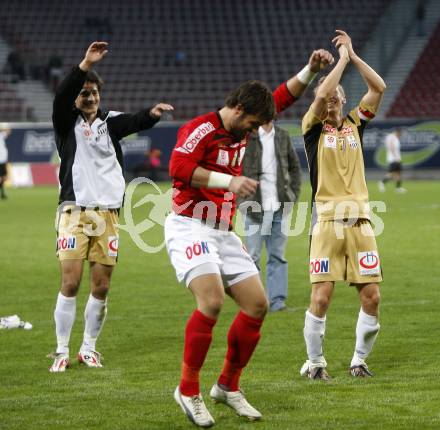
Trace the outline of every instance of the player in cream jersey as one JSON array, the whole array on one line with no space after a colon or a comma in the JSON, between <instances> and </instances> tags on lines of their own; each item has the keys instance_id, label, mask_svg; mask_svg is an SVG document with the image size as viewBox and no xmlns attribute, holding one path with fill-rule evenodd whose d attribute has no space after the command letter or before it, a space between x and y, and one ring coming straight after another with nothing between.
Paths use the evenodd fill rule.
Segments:
<instances>
[{"instance_id":1,"label":"player in cream jersey","mask_svg":"<svg viewBox=\"0 0 440 430\"><path fill-rule=\"evenodd\" d=\"M329 75L320 81L315 92L315 99L303 119L302 128L309 167L313 202L312 233L310 251L310 279L312 284L311 303L306 313L304 332L308 358L301 370L301 374L310 378L328 380L327 366L322 347L325 330L326 316L336 281L347 281L358 289L361 305L356 331L356 345L349 372L356 377L372 376L365 361L371 351L378 332L379 283L382 279L380 261L374 236L369 219L368 192L365 179L362 139L364 130L369 120L373 118L382 98L386 85L377 73L354 53L349 35L337 29L337 35L333 40L341 58ZM368 90L357 107L344 117L342 111L346 96L339 82L346 67L351 60L368 86Z\"/></svg>"}]
</instances>

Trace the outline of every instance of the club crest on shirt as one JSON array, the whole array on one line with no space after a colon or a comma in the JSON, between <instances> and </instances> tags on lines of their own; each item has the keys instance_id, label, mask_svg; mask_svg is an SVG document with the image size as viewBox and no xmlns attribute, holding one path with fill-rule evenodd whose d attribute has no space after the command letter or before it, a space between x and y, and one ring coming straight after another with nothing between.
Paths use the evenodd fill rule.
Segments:
<instances>
[{"instance_id":1,"label":"club crest on shirt","mask_svg":"<svg viewBox=\"0 0 440 430\"><path fill-rule=\"evenodd\" d=\"M324 142L324 147L329 148L336 149L336 137L332 135L325 135Z\"/></svg>"},{"instance_id":2,"label":"club crest on shirt","mask_svg":"<svg viewBox=\"0 0 440 430\"><path fill-rule=\"evenodd\" d=\"M98 124L97 131L98 135L106 135L108 131L107 128L107 124L108 123L104 122L99 125Z\"/></svg>"},{"instance_id":3,"label":"club crest on shirt","mask_svg":"<svg viewBox=\"0 0 440 430\"><path fill-rule=\"evenodd\" d=\"M219 149L218 155L216 163L218 165L225 166L229 165L229 152L221 149Z\"/></svg>"}]
</instances>

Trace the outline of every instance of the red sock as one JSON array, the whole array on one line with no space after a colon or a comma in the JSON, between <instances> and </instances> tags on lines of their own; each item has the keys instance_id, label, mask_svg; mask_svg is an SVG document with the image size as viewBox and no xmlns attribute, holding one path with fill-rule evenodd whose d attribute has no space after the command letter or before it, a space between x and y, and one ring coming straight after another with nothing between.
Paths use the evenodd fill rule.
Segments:
<instances>
[{"instance_id":1,"label":"red sock","mask_svg":"<svg viewBox=\"0 0 440 430\"><path fill-rule=\"evenodd\" d=\"M199 382L199 372L203 364L212 340L212 330L217 321L202 314L199 310L195 310L187 323L185 333L184 354L182 366L182 372L180 386L180 390L183 395L188 396L198 395L200 393Z\"/></svg>"},{"instance_id":2,"label":"red sock","mask_svg":"<svg viewBox=\"0 0 440 430\"><path fill-rule=\"evenodd\" d=\"M222 372L218 380L218 384L224 386L230 391L235 391L239 390L239 380L242 371L249 361L255 349L260 338L260 330L263 320L253 318L240 311L233 322L228 333L228 348Z\"/></svg>"}]
</instances>

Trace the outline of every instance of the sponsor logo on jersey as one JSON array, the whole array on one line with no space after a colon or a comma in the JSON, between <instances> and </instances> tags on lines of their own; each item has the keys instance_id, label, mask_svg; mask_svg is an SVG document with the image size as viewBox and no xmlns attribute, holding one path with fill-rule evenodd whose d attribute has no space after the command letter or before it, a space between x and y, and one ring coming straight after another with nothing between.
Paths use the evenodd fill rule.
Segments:
<instances>
[{"instance_id":1,"label":"sponsor logo on jersey","mask_svg":"<svg viewBox=\"0 0 440 430\"><path fill-rule=\"evenodd\" d=\"M223 149L219 149L219 151L216 163L217 165L226 166L229 164L229 155L228 151L222 150Z\"/></svg>"},{"instance_id":2,"label":"sponsor logo on jersey","mask_svg":"<svg viewBox=\"0 0 440 430\"><path fill-rule=\"evenodd\" d=\"M117 257L118 253L118 236L109 236L108 239L108 256L111 257Z\"/></svg>"},{"instance_id":3,"label":"sponsor logo on jersey","mask_svg":"<svg viewBox=\"0 0 440 430\"><path fill-rule=\"evenodd\" d=\"M380 263L377 251L368 251L366 252L358 252L358 259L360 275L365 276L371 275L380 274Z\"/></svg>"},{"instance_id":4,"label":"sponsor logo on jersey","mask_svg":"<svg viewBox=\"0 0 440 430\"><path fill-rule=\"evenodd\" d=\"M195 256L199 256L203 254L208 254L210 253L208 245L208 242L204 241L200 241L202 242L195 242L191 245L187 247L185 251L187 259L190 260Z\"/></svg>"},{"instance_id":5,"label":"sponsor logo on jersey","mask_svg":"<svg viewBox=\"0 0 440 430\"><path fill-rule=\"evenodd\" d=\"M336 149L336 136L326 135L324 141L324 147L329 148Z\"/></svg>"},{"instance_id":6,"label":"sponsor logo on jersey","mask_svg":"<svg viewBox=\"0 0 440 430\"><path fill-rule=\"evenodd\" d=\"M352 134L353 132L353 130L351 126L349 125L347 126L342 128L341 132L346 135L348 134Z\"/></svg>"},{"instance_id":7,"label":"sponsor logo on jersey","mask_svg":"<svg viewBox=\"0 0 440 430\"><path fill-rule=\"evenodd\" d=\"M57 250L60 251L75 250L76 248L76 237L74 236L63 236L57 238Z\"/></svg>"},{"instance_id":8,"label":"sponsor logo on jersey","mask_svg":"<svg viewBox=\"0 0 440 430\"><path fill-rule=\"evenodd\" d=\"M311 259L310 262L310 274L329 274L330 272L330 266L329 259L330 258L327 257L323 258L319 258Z\"/></svg>"},{"instance_id":9,"label":"sponsor logo on jersey","mask_svg":"<svg viewBox=\"0 0 440 430\"><path fill-rule=\"evenodd\" d=\"M199 143L204 137L216 129L211 122L207 122L198 126L187 138L183 145L174 149L177 151L182 152L187 154L192 153Z\"/></svg>"},{"instance_id":10,"label":"sponsor logo on jersey","mask_svg":"<svg viewBox=\"0 0 440 430\"><path fill-rule=\"evenodd\" d=\"M349 147L352 149L357 149L358 145L358 144L354 135L350 135L346 137L348 141Z\"/></svg>"},{"instance_id":11,"label":"sponsor logo on jersey","mask_svg":"<svg viewBox=\"0 0 440 430\"><path fill-rule=\"evenodd\" d=\"M329 124L325 124L324 127L323 132L326 133L336 133L337 129Z\"/></svg>"}]
</instances>

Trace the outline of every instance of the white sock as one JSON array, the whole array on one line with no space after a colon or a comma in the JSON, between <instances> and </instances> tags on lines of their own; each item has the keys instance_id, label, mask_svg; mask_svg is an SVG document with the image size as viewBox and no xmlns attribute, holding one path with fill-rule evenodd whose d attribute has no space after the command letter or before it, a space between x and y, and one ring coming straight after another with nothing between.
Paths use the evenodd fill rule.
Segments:
<instances>
[{"instance_id":1,"label":"white sock","mask_svg":"<svg viewBox=\"0 0 440 430\"><path fill-rule=\"evenodd\" d=\"M364 312L361 307L359 314L356 330L356 343L355 350L351 364L351 366L362 364L370 353L372 349L380 328L380 324L378 322L378 317L370 315Z\"/></svg>"},{"instance_id":2,"label":"white sock","mask_svg":"<svg viewBox=\"0 0 440 430\"><path fill-rule=\"evenodd\" d=\"M308 309L305 314L304 337L306 344L307 354L312 366L321 365L326 368L326 363L323 354L323 348L322 348L325 331L325 327L326 317L321 318L313 315Z\"/></svg>"},{"instance_id":3,"label":"white sock","mask_svg":"<svg viewBox=\"0 0 440 430\"><path fill-rule=\"evenodd\" d=\"M96 351L96 342L104 323L107 312L107 300L100 300L95 298L90 294L84 313L85 323L85 327L83 341L80 351Z\"/></svg>"},{"instance_id":4,"label":"white sock","mask_svg":"<svg viewBox=\"0 0 440 430\"><path fill-rule=\"evenodd\" d=\"M69 354L69 344L70 336L76 313L76 297L66 297L59 292L54 313L55 324L56 326L57 348L56 353L62 353Z\"/></svg>"}]
</instances>

